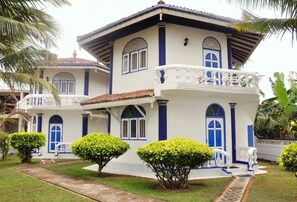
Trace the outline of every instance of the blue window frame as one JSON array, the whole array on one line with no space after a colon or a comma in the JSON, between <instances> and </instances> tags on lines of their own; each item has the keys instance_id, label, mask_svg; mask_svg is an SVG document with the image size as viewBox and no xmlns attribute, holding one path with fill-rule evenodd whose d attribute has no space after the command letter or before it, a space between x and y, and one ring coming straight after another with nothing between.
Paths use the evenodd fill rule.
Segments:
<instances>
[{"instance_id":1,"label":"blue window frame","mask_svg":"<svg viewBox=\"0 0 297 202\"><path fill-rule=\"evenodd\" d=\"M127 107L126 107L123 112L121 116L121 138L124 139L136 140L141 139L146 139L146 129L145 118L142 114L146 115L146 113L143 107L139 106L138 105L138 109L135 106L131 105ZM142 113L141 113L137 110L140 109Z\"/></svg>"},{"instance_id":2,"label":"blue window frame","mask_svg":"<svg viewBox=\"0 0 297 202\"><path fill-rule=\"evenodd\" d=\"M123 50L122 57L122 74L125 74L147 69L147 63L148 59L147 58L147 52L148 46L146 41L142 38L135 38L127 43Z\"/></svg>"}]
</instances>

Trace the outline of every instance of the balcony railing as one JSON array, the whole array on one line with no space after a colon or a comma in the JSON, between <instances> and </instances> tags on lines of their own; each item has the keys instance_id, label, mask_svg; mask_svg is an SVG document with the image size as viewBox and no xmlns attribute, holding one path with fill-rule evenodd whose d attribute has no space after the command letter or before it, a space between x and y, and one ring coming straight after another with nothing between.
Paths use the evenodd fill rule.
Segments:
<instances>
[{"instance_id":1,"label":"balcony railing","mask_svg":"<svg viewBox=\"0 0 297 202\"><path fill-rule=\"evenodd\" d=\"M197 87L206 87L208 86L212 88L215 86L222 88L223 87L229 87L233 89L258 89L259 78L257 74L252 72L248 72L239 70L234 70L215 68L211 68L198 66L194 66L175 64L177 65L170 65L160 66L155 68L155 72L154 83L160 86L168 84L185 85Z\"/></svg>"},{"instance_id":2,"label":"balcony railing","mask_svg":"<svg viewBox=\"0 0 297 202\"><path fill-rule=\"evenodd\" d=\"M82 102L88 99L90 97L83 95L59 95L60 99L60 104L56 102L52 94L30 94L32 95L28 95L18 102L17 107L19 109L24 109L24 110L37 108L35 109L46 109L61 108L65 109L70 108L76 108L81 105L79 104Z\"/></svg>"}]
</instances>

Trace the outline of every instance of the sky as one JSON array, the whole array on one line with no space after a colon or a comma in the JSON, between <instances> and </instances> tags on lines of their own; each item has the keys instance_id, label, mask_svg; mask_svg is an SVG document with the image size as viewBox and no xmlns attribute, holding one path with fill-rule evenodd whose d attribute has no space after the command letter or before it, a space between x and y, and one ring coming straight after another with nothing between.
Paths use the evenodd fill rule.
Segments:
<instances>
[{"instance_id":1,"label":"sky","mask_svg":"<svg viewBox=\"0 0 297 202\"><path fill-rule=\"evenodd\" d=\"M158 0L74 0L70 0L72 6L65 6L61 8L48 7L46 10L50 15L52 15L59 25L60 31L60 38L57 42L58 48L50 50L60 57L72 57L73 50L77 50L77 57L95 60L95 58L79 47L76 41L77 36L85 34L102 27L108 24L147 8L158 3ZM265 97L260 99L268 98L273 95L268 80L276 71L288 73L290 71L297 71L297 39L292 45L291 35L287 34L282 38L275 36L264 39L259 45L253 53L250 58L244 66L244 71L248 71L257 72L263 76L260 82L260 89L265 92ZM179 6L237 19L241 19L242 9L238 6L227 3L227 0L164 0L166 4ZM259 16L273 18L278 14L273 11L265 10L252 10L253 13Z\"/></svg>"}]
</instances>

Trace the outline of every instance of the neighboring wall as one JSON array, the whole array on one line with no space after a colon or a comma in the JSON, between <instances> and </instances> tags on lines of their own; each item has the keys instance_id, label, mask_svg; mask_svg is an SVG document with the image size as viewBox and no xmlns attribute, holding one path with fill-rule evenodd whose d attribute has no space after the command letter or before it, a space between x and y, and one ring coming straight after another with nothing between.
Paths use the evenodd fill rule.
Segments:
<instances>
[{"instance_id":1,"label":"neighboring wall","mask_svg":"<svg viewBox=\"0 0 297 202\"><path fill-rule=\"evenodd\" d=\"M278 158L279 158L284 147L288 145L289 144L297 142L297 140L276 140L262 139L258 139L256 136L256 144L258 159L262 159L267 160L278 162Z\"/></svg>"}]
</instances>

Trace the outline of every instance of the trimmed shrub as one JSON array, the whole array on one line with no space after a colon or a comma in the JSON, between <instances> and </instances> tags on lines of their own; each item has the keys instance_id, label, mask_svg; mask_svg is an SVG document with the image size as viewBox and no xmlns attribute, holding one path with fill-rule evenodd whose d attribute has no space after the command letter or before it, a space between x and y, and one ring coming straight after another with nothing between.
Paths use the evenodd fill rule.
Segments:
<instances>
[{"instance_id":1,"label":"trimmed shrub","mask_svg":"<svg viewBox=\"0 0 297 202\"><path fill-rule=\"evenodd\" d=\"M279 164L280 166L285 168L286 170L296 172L295 175L297 178L297 143L294 143L287 145L283 150L279 159Z\"/></svg>"},{"instance_id":2,"label":"trimmed shrub","mask_svg":"<svg viewBox=\"0 0 297 202\"><path fill-rule=\"evenodd\" d=\"M106 166L108 162L114 158L116 158L123 154L130 148L129 144L125 142L119 138L111 135L110 134L96 133L92 133L94 134L89 134L77 141L72 144L72 152L76 155L85 160L88 160L97 164L98 164L98 174L100 177L102 169Z\"/></svg>"},{"instance_id":3,"label":"trimmed shrub","mask_svg":"<svg viewBox=\"0 0 297 202\"><path fill-rule=\"evenodd\" d=\"M46 140L45 135L44 133L34 132L16 132L18 133L13 133L10 137L11 146L16 149L18 150L18 155L23 163L30 163L32 158L32 151L45 145Z\"/></svg>"},{"instance_id":4,"label":"trimmed shrub","mask_svg":"<svg viewBox=\"0 0 297 202\"><path fill-rule=\"evenodd\" d=\"M202 165L213 157L213 150L206 145L184 138L174 138L168 140L156 142L140 147L137 151L138 156L144 161L146 162L148 167L152 169L160 183L164 188L175 189L185 188L187 185L188 177L190 172L192 168L197 168Z\"/></svg>"},{"instance_id":5,"label":"trimmed shrub","mask_svg":"<svg viewBox=\"0 0 297 202\"><path fill-rule=\"evenodd\" d=\"M7 134L8 133L0 132L0 155L2 156L2 160L5 160L9 150L10 143L9 139L9 135Z\"/></svg>"}]
</instances>

